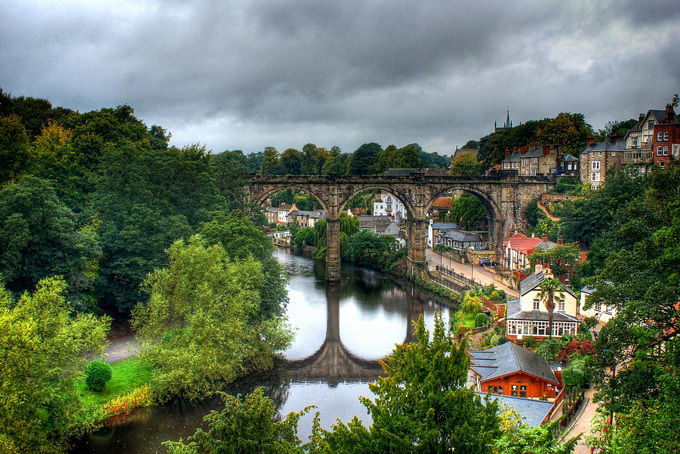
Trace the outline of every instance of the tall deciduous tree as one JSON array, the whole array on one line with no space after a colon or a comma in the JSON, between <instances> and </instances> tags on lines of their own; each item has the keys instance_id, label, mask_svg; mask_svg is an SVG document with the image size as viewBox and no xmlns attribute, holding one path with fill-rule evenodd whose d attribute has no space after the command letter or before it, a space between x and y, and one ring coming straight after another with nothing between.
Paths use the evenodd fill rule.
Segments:
<instances>
[{"instance_id":1,"label":"tall deciduous tree","mask_svg":"<svg viewBox=\"0 0 680 454\"><path fill-rule=\"evenodd\" d=\"M378 155L382 150L381 146L376 143L365 143L358 148L352 155L349 162L348 173L350 175L367 175L373 173L373 167Z\"/></svg>"},{"instance_id":2,"label":"tall deciduous tree","mask_svg":"<svg viewBox=\"0 0 680 454\"><path fill-rule=\"evenodd\" d=\"M285 272L272 253L274 249L273 243L260 227L256 226L249 218L236 209L227 215L220 212L212 213L212 220L201 227L200 234L208 244L217 244L223 247L230 259L236 262L246 260L252 257L261 264L264 277L258 288L260 303L257 309L258 317L266 319L279 316L283 313L287 299L287 292L285 288Z\"/></svg>"},{"instance_id":3,"label":"tall deciduous tree","mask_svg":"<svg viewBox=\"0 0 680 454\"><path fill-rule=\"evenodd\" d=\"M137 305L133 314L133 323L140 341L142 358L150 363L153 369L152 388L162 401L174 396L196 398L212 393L225 381L230 381L250 371L271 367L273 354L288 344L290 336L281 319L258 320L260 300L258 289L262 288L264 277L260 263L250 257L234 263L221 245L204 246L199 237L194 237L187 243L178 240L169 248L169 268L157 269L145 280L145 288L149 295L148 303Z\"/></svg>"},{"instance_id":4,"label":"tall deciduous tree","mask_svg":"<svg viewBox=\"0 0 680 454\"><path fill-rule=\"evenodd\" d=\"M85 368L85 354L89 352L100 352L104 346L108 324L106 320L83 314L71 318L71 308L63 296L67 285L63 279L49 278L40 281L33 293L25 292L16 302L5 288L0 287L0 381L2 390L0 400L0 452L64 453L77 424L86 418L74 384Z\"/></svg>"},{"instance_id":5,"label":"tall deciduous tree","mask_svg":"<svg viewBox=\"0 0 680 454\"><path fill-rule=\"evenodd\" d=\"M493 440L500 435L497 401L490 401L485 404L471 389L465 387L470 361L466 351L467 340L457 342L445 327L440 314L436 314L433 335L426 331L422 315L414 327L418 343L398 345L382 364L387 375L369 386L376 396L374 400L362 398L362 402L367 408L373 419L372 427L366 429L356 418L347 425L338 422L324 438L333 452L382 452L437 453L451 452L477 454L490 453Z\"/></svg>"},{"instance_id":6,"label":"tall deciduous tree","mask_svg":"<svg viewBox=\"0 0 680 454\"><path fill-rule=\"evenodd\" d=\"M478 161L476 155L470 152L462 153L451 161L450 175L457 176L479 176L483 174L486 167L485 164Z\"/></svg>"},{"instance_id":7,"label":"tall deciduous tree","mask_svg":"<svg viewBox=\"0 0 680 454\"><path fill-rule=\"evenodd\" d=\"M69 300L79 304L84 303L92 289L94 280L97 276L98 262L101 253L96 232L96 225L90 225L80 228L76 226L74 214L58 199L52 186L46 181L30 176L24 178L0 191L0 272L8 289L18 293L34 288L39 280L50 276L59 275L63 276L69 284Z\"/></svg>"}]
</instances>

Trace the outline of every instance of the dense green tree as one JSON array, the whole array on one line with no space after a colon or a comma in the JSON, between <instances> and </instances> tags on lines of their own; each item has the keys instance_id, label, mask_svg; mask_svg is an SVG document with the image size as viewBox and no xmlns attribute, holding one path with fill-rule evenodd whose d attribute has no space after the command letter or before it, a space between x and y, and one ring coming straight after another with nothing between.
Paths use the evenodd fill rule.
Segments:
<instances>
[{"instance_id":1,"label":"dense green tree","mask_svg":"<svg viewBox=\"0 0 680 454\"><path fill-rule=\"evenodd\" d=\"M31 169L28 167L32 164L28 136L26 129L17 115L10 115L6 117L0 117L0 182L4 182L10 179L15 178L25 173Z\"/></svg>"},{"instance_id":2,"label":"dense green tree","mask_svg":"<svg viewBox=\"0 0 680 454\"><path fill-rule=\"evenodd\" d=\"M209 430L198 429L194 435L189 437L188 444L181 440L177 442L165 442L164 445L169 448L168 454L236 454L257 452L262 454L301 453L305 452L300 448L302 443L297 434L298 419L308 411L308 409L288 414L283 420L277 422L277 411L271 400L264 393L264 389L260 387L244 398L223 394L225 407L221 412L213 411L204 418Z\"/></svg>"},{"instance_id":3,"label":"dense green tree","mask_svg":"<svg viewBox=\"0 0 680 454\"><path fill-rule=\"evenodd\" d=\"M456 176L479 176L483 175L485 170L487 167L484 163L480 163L474 153L460 153L456 158L452 159L449 174Z\"/></svg>"},{"instance_id":4,"label":"dense green tree","mask_svg":"<svg viewBox=\"0 0 680 454\"><path fill-rule=\"evenodd\" d=\"M227 210L232 210L236 209L247 210L246 203L247 198L245 190L245 177L249 172L247 165L248 160L241 150L227 151L211 157L210 168L220 195L224 198Z\"/></svg>"},{"instance_id":5,"label":"dense green tree","mask_svg":"<svg viewBox=\"0 0 680 454\"><path fill-rule=\"evenodd\" d=\"M20 293L34 288L40 279L61 274L69 284L69 300L80 310L91 303L90 293L97 274L97 264L101 251L97 242L96 224L78 228L73 213L59 201L52 186L47 182L29 175L0 191L0 273L9 290Z\"/></svg>"},{"instance_id":6,"label":"dense green tree","mask_svg":"<svg viewBox=\"0 0 680 454\"><path fill-rule=\"evenodd\" d=\"M480 200L475 195L462 194L461 196L452 200L452 205L451 210L447 216L449 220L458 224L464 229L476 229L480 227L483 222L487 219L488 215L486 209Z\"/></svg>"},{"instance_id":7,"label":"dense green tree","mask_svg":"<svg viewBox=\"0 0 680 454\"><path fill-rule=\"evenodd\" d=\"M32 293L26 292L16 301L5 288L0 287L0 380L2 391L0 401L0 452L7 453L23 452L28 453L64 453L70 436L78 435L78 424L87 419L75 386L85 366L87 352L102 352L109 323L105 320L82 314L71 318L72 311L64 296L66 282L59 278L47 278L40 281Z\"/></svg>"},{"instance_id":8,"label":"dense green tree","mask_svg":"<svg viewBox=\"0 0 680 454\"><path fill-rule=\"evenodd\" d=\"M141 348L141 358L152 366L152 388L159 399L165 400L174 396L196 398L213 392L225 381L230 381L247 372L271 367L273 353L286 347L291 337L280 318L261 320L258 316L261 298L258 291L263 285L265 279L261 264L250 256L242 260L233 261L221 245L205 246L199 237L193 237L188 243L178 240L169 249L169 268L157 269L147 277L144 288L149 294L148 302L139 304L133 314L133 322Z\"/></svg>"},{"instance_id":9,"label":"dense green tree","mask_svg":"<svg viewBox=\"0 0 680 454\"><path fill-rule=\"evenodd\" d=\"M282 153L280 158L281 164L285 170L287 174L292 175L300 175L302 172L303 165L302 167L304 157L302 153L298 150L292 148L288 148Z\"/></svg>"},{"instance_id":10,"label":"dense green tree","mask_svg":"<svg viewBox=\"0 0 680 454\"><path fill-rule=\"evenodd\" d=\"M680 300L680 254L677 240L680 230L680 168L653 172L647 191L627 205L627 210L632 216L615 231L614 243L619 246L607 258L602 268L589 283L597 289L588 299L588 304L607 304L616 307L617 315L601 329L596 348L595 364L598 389L595 397L602 402L601 411L606 414L616 413L615 426L611 428L611 438L607 440L609 452L668 452L678 448L677 437L667 438L666 434L656 436L657 444L642 441L677 417L673 409L678 405L676 376L680 363L676 333L680 330L678 304Z\"/></svg>"},{"instance_id":11,"label":"dense green tree","mask_svg":"<svg viewBox=\"0 0 680 454\"><path fill-rule=\"evenodd\" d=\"M421 150L419 154L420 164L422 167L433 168L440 168L444 169L448 167L450 163L450 158L447 156L442 156L435 152L429 153Z\"/></svg>"},{"instance_id":12,"label":"dense green tree","mask_svg":"<svg viewBox=\"0 0 680 454\"><path fill-rule=\"evenodd\" d=\"M278 150L273 147L266 147L263 155L260 170L260 174L265 175L286 175L286 168L282 165L279 154Z\"/></svg>"},{"instance_id":13,"label":"dense green tree","mask_svg":"<svg viewBox=\"0 0 680 454\"><path fill-rule=\"evenodd\" d=\"M236 209L227 215L220 212L212 213L212 220L200 227L200 234L208 244L219 244L225 251L231 260L237 263L248 259L252 257L262 265L264 279L257 288L260 300L257 310L257 316L263 319L274 318L282 315L287 299L287 292L285 288L285 272L281 266L272 254L274 247L272 242L262 229L254 224L252 220Z\"/></svg>"},{"instance_id":14,"label":"dense green tree","mask_svg":"<svg viewBox=\"0 0 680 454\"><path fill-rule=\"evenodd\" d=\"M592 127L586 123L584 115L579 113L560 113L554 118L540 120L536 132L536 137L538 142L548 145L557 144L561 145L564 153L570 154L576 156L586 146L588 136L593 133Z\"/></svg>"},{"instance_id":15,"label":"dense green tree","mask_svg":"<svg viewBox=\"0 0 680 454\"><path fill-rule=\"evenodd\" d=\"M493 448L494 454L568 454L573 452L578 442L580 436L574 437L563 443L560 442L560 425L559 421L554 421L547 424L533 427L523 424L518 428L508 432L502 437L495 441Z\"/></svg>"},{"instance_id":16,"label":"dense green tree","mask_svg":"<svg viewBox=\"0 0 680 454\"><path fill-rule=\"evenodd\" d=\"M423 151L419 144L415 143L414 144L410 144L396 150L390 155L387 165L388 168L417 168L421 167L420 154Z\"/></svg>"},{"instance_id":17,"label":"dense green tree","mask_svg":"<svg viewBox=\"0 0 680 454\"><path fill-rule=\"evenodd\" d=\"M491 444L500 434L497 401L488 401L485 405L479 396L465 386L469 367L469 357L466 352L467 340L455 341L452 332L444 326L441 315L436 313L433 334L426 330L422 316L415 325L416 343L397 345L392 354L387 356L382 363L386 376L369 385L376 399L360 398L372 416L372 425L367 429L356 419L346 425L339 422L324 437L333 452L354 452L377 453L384 452L415 453L435 453L454 452L476 454L491 453Z\"/></svg>"},{"instance_id":18,"label":"dense green tree","mask_svg":"<svg viewBox=\"0 0 680 454\"><path fill-rule=\"evenodd\" d=\"M322 169L322 174L327 175L329 174L346 175L348 171L348 166L352 155L345 153L344 153L333 156L326 161Z\"/></svg>"},{"instance_id":19,"label":"dense green tree","mask_svg":"<svg viewBox=\"0 0 680 454\"><path fill-rule=\"evenodd\" d=\"M380 146L376 143L365 143L358 148L352 155L349 161L348 172L349 175L367 175L373 173L373 167L378 155L382 150Z\"/></svg>"}]
</instances>

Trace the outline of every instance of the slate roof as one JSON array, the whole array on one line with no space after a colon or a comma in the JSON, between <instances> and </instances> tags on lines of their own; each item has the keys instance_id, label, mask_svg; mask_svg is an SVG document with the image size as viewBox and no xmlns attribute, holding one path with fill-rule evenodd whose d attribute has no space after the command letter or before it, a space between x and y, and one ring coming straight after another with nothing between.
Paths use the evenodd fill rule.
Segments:
<instances>
[{"instance_id":1,"label":"slate roof","mask_svg":"<svg viewBox=\"0 0 680 454\"><path fill-rule=\"evenodd\" d=\"M444 234L444 238L450 239L454 241L465 242L481 242L481 237L476 233L461 230L451 229Z\"/></svg>"},{"instance_id":2,"label":"slate roof","mask_svg":"<svg viewBox=\"0 0 680 454\"><path fill-rule=\"evenodd\" d=\"M595 143L584 148L581 153L585 154L593 152L623 152L626 148L626 144L625 140L620 140L612 141L606 140L602 142Z\"/></svg>"},{"instance_id":3,"label":"slate roof","mask_svg":"<svg viewBox=\"0 0 680 454\"><path fill-rule=\"evenodd\" d=\"M514 409L519 415L529 426L534 427L540 426L543 421L548 415L555 403L553 402L517 397L493 395L492 393L491 399L499 399L501 403L501 407L508 407ZM483 401L486 402L486 394L480 393L476 393L481 396Z\"/></svg>"},{"instance_id":4,"label":"slate roof","mask_svg":"<svg viewBox=\"0 0 680 454\"><path fill-rule=\"evenodd\" d=\"M455 223L433 223L432 225L432 229L435 230L460 229L459 225Z\"/></svg>"},{"instance_id":5,"label":"slate roof","mask_svg":"<svg viewBox=\"0 0 680 454\"><path fill-rule=\"evenodd\" d=\"M535 158L544 156L543 149L542 147L537 147L521 155L521 158Z\"/></svg>"},{"instance_id":6,"label":"slate roof","mask_svg":"<svg viewBox=\"0 0 680 454\"><path fill-rule=\"evenodd\" d=\"M565 162L572 161L579 161L579 159L573 156L568 154L565 154L561 156L560 160Z\"/></svg>"},{"instance_id":7,"label":"slate roof","mask_svg":"<svg viewBox=\"0 0 680 454\"><path fill-rule=\"evenodd\" d=\"M506 320L517 320L540 321L549 321L549 313L540 310L524 311L521 310L521 305L520 300L508 300L506 312L507 313ZM572 316L560 311L553 311L553 322L580 322L578 318Z\"/></svg>"},{"instance_id":8,"label":"slate roof","mask_svg":"<svg viewBox=\"0 0 680 454\"><path fill-rule=\"evenodd\" d=\"M498 346L480 352L470 351L468 353L471 357L471 369L480 375L480 380L482 383L489 380L500 378L520 372L528 374L559 386L559 383L548 363L543 357L532 352L511 342L507 342Z\"/></svg>"},{"instance_id":9,"label":"slate roof","mask_svg":"<svg viewBox=\"0 0 680 454\"><path fill-rule=\"evenodd\" d=\"M666 121L666 110L649 110L649 114L653 115L657 123L662 123ZM677 115L674 115L673 124L680 124L680 120Z\"/></svg>"},{"instance_id":10,"label":"slate roof","mask_svg":"<svg viewBox=\"0 0 680 454\"><path fill-rule=\"evenodd\" d=\"M520 162L521 154L518 152L512 154L508 157L506 158L501 162L506 162L511 163L516 162Z\"/></svg>"},{"instance_id":11,"label":"slate roof","mask_svg":"<svg viewBox=\"0 0 680 454\"><path fill-rule=\"evenodd\" d=\"M400 232L400 229L396 222L392 221L389 225L384 231L383 234L385 235L398 236Z\"/></svg>"},{"instance_id":12,"label":"slate roof","mask_svg":"<svg viewBox=\"0 0 680 454\"><path fill-rule=\"evenodd\" d=\"M535 289L541 284L546 277L544 271L539 271L541 272L531 274L524 279L520 283L520 296L523 296L527 293ZM575 297L577 296L574 293L569 287L565 287L565 291L571 295Z\"/></svg>"}]
</instances>

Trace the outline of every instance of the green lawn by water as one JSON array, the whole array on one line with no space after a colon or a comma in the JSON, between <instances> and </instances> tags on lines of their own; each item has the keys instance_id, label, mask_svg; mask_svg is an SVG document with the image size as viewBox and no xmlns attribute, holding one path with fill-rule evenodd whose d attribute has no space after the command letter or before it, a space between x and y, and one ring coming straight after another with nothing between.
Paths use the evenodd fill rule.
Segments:
<instances>
[{"instance_id":1,"label":"green lawn by water","mask_svg":"<svg viewBox=\"0 0 680 454\"><path fill-rule=\"evenodd\" d=\"M90 391L86 386L84 378L76 385L81 398L86 408L93 408L102 404L113 398L127 393L140 386L149 382L151 378L151 371L149 367L140 362L139 358L135 357L124 360L112 364L112 379L106 384L106 388L100 393Z\"/></svg>"}]
</instances>

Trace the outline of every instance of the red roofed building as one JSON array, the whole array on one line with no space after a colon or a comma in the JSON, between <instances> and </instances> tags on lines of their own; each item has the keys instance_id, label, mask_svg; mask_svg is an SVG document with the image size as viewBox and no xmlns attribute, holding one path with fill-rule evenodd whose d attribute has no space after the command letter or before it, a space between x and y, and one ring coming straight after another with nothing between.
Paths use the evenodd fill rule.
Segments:
<instances>
[{"instance_id":1,"label":"red roofed building","mask_svg":"<svg viewBox=\"0 0 680 454\"><path fill-rule=\"evenodd\" d=\"M503 265L506 269L513 270L520 270L528 268L530 266L528 257L535 248L545 240L537 237L528 237L521 233L516 233L505 242L504 243L504 248Z\"/></svg>"}]
</instances>

